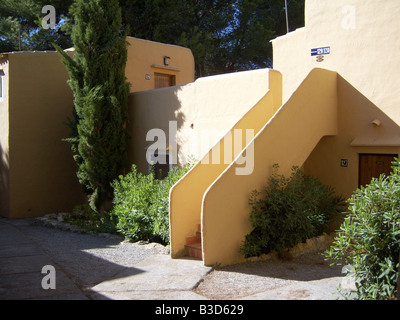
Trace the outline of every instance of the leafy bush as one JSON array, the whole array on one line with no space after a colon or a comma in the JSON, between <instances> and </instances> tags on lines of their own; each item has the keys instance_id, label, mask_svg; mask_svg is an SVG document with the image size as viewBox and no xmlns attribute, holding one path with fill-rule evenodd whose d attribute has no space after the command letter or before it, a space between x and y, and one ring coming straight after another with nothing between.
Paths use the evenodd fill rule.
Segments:
<instances>
[{"instance_id":1,"label":"leafy bush","mask_svg":"<svg viewBox=\"0 0 400 320\"><path fill-rule=\"evenodd\" d=\"M180 178L184 176L192 165L188 164L182 168L175 167L171 170L166 178L162 180L156 180L154 170L146 175L139 172L134 164L131 171L125 176L121 176L113 182L114 194L114 205L113 212L118 218L117 230L128 239L135 241L142 240L159 242L165 244L169 243L169 192L171 188Z\"/></svg>"},{"instance_id":2,"label":"leafy bush","mask_svg":"<svg viewBox=\"0 0 400 320\"><path fill-rule=\"evenodd\" d=\"M242 253L247 257L256 256L275 250L279 252L292 247L308 239L322 234L327 226L339 216L339 212L343 209L343 200L339 197L335 196L332 188L325 186L317 179L306 175L297 167L293 167L290 179L278 174L279 165L275 164L273 172L263 193L253 191L249 202L252 206L250 217L254 229L246 238L241 248Z\"/></svg>"},{"instance_id":3,"label":"leafy bush","mask_svg":"<svg viewBox=\"0 0 400 320\"><path fill-rule=\"evenodd\" d=\"M337 264L345 263L351 265L354 269L354 275L356 287L355 298L361 300L374 299L394 299L397 293L396 284L398 274L400 246L400 170L397 162L390 176L381 175L378 179L374 178L370 184L357 190L353 196L348 200L350 211L340 228L330 250L326 252L326 257L335 259ZM352 292L343 292L344 295L350 297Z\"/></svg>"}]
</instances>

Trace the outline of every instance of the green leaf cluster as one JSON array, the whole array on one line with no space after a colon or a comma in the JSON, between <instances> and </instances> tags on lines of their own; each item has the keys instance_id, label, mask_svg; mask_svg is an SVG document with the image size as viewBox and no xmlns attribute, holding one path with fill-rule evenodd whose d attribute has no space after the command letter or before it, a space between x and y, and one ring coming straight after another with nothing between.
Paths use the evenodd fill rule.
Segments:
<instances>
[{"instance_id":1,"label":"green leaf cluster","mask_svg":"<svg viewBox=\"0 0 400 320\"><path fill-rule=\"evenodd\" d=\"M123 20L125 24L130 26L130 35L145 39L189 47L192 51L195 58L196 77L260 68L272 67L272 46L269 41L278 36L286 33L286 20L284 8L284 1L268 0L162 0L119 0L123 9ZM291 30L304 26L304 0L288 0L289 15Z\"/></svg>"},{"instance_id":2,"label":"green leaf cluster","mask_svg":"<svg viewBox=\"0 0 400 320\"><path fill-rule=\"evenodd\" d=\"M282 251L290 248L308 239L321 235L329 226L337 220L343 208L344 203L341 197L335 196L334 190L330 187L325 186L317 179L307 175L297 167L292 167L292 175L288 178L278 173L279 166L275 163L273 173L269 179L268 183L263 192L253 191L249 202L252 207L250 218L254 229L246 238L241 248L242 253L247 257L256 256L274 251Z\"/></svg>"},{"instance_id":3,"label":"green leaf cluster","mask_svg":"<svg viewBox=\"0 0 400 320\"><path fill-rule=\"evenodd\" d=\"M34 51L49 50L53 49L52 42L64 48L72 47L70 35L67 29L68 12L73 0L2 0L0 3L0 52L6 52L22 50L29 51ZM41 22L45 15L41 12L44 5L51 5L55 7L56 11L56 28L46 30L42 28Z\"/></svg>"},{"instance_id":4,"label":"green leaf cluster","mask_svg":"<svg viewBox=\"0 0 400 320\"><path fill-rule=\"evenodd\" d=\"M394 162L393 171L389 176L382 175L378 178L374 178L369 185L360 187L349 200L349 212L340 228L337 232L337 236L330 250L326 252L326 256L335 260L337 264L348 264L355 268L356 292L343 292L344 295L356 295L356 299L364 300L389 299L394 299L397 293L396 284L398 278L400 245L400 170L398 162Z\"/></svg>"},{"instance_id":5,"label":"green leaf cluster","mask_svg":"<svg viewBox=\"0 0 400 320\"><path fill-rule=\"evenodd\" d=\"M169 194L170 190L175 183L185 175L192 165L188 164L182 168L174 167L165 179L161 180L157 179L153 168L149 174L143 174L137 171L136 165L132 165L132 170L126 176L121 176L113 182L114 194L114 204L113 213L118 219L117 230L128 239L135 241L141 240L148 241L153 241L165 244L169 243Z\"/></svg>"}]
</instances>

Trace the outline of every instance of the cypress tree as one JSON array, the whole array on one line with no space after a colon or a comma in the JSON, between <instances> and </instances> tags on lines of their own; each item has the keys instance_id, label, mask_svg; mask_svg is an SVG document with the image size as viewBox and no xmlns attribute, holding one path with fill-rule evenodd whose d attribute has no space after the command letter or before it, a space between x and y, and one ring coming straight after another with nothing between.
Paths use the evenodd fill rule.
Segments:
<instances>
[{"instance_id":1,"label":"cypress tree","mask_svg":"<svg viewBox=\"0 0 400 320\"><path fill-rule=\"evenodd\" d=\"M72 39L75 50L72 58L60 48L55 46L68 70L70 78L68 82L73 92L74 98L74 118L68 122L71 129L70 137L66 140L70 142L74 157L78 167L77 175L80 183L89 196L89 204L92 209L97 212L101 211L106 201L112 200L112 191L111 182L121 174L126 163L127 153L127 108L129 92L129 87L125 75L125 69L127 57L127 48L126 33L121 30L121 12L117 0L76 0L71 9L73 22Z\"/></svg>"}]
</instances>

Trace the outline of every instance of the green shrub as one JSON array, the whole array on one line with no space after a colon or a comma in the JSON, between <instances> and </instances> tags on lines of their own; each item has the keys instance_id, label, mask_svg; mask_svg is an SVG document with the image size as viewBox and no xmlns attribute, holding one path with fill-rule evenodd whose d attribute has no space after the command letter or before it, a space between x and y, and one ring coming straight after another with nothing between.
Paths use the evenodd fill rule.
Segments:
<instances>
[{"instance_id":1,"label":"green shrub","mask_svg":"<svg viewBox=\"0 0 400 320\"><path fill-rule=\"evenodd\" d=\"M343 292L344 296L352 296L356 299L364 300L375 299L394 299L397 293L396 284L398 274L400 246L400 181L398 162L390 176L381 175L378 179L374 178L370 184L357 190L349 200L349 213L338 231L331 249L326 252L326 256L335 260L337 264L350 264L354 269L354 275L356 287L356 292Z\"/></svg>"},{"instance_id":2,"label":"green shrub","mask_svg":"<svg viewBox=\"0 0 400 320\"><path fill-rule=\"evenodd\" d=\"M343 209L343 202L341 198L334 195L333 189L325 186L317 179L306 175L297 167L293 167L291 176L287 178L278 174L278 165L276 164L264 192L253 191L249 202L252 207L250 218L254 229L246 238L241 248L242 253L247 257L256 256L273 251L280 251L291 248L297 244L303 242L308 239L322 234L330 223L339 216L339 212Z\"/></svg>"},{"instance_id":3,"label":"green shrub","mask_svg":"<svg viewBox=\"0 0 400 320\"><path fill-rule=\"evenodd\" d=\"M172 186L190 169L191 165L187 165L182 168L175 167L171 170L166 178L162 180L157 180L153 170L148 174L143 174L137 171L137 167L133 164L131 172L125 176L121 176L113 182L114 194L114 205L113 212L118 218L117 230L128 239L135 241L142 240L159 242L165 244L169 243L169 192Z\"/></svg>"}]
</instances>

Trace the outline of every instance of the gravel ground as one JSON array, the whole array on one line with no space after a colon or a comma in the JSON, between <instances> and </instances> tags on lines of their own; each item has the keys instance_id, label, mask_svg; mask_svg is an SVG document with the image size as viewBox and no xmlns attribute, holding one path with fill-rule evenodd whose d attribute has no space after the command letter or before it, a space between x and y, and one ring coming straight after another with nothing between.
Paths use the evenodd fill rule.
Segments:
<instances>
[{"instance_id":1,"label":"gravel ground","mask_svg":"<svg viewBox=\"0 0 400 320\"><path fill-rule=\"evenodd\" d=\"M195 292L210 299L239 299L267 291L290 286L295 288L300 287L304 284L321 284L329 288L331 292L336 292L336 287L339 277L343 277L340 266L330 267L330 262L325 261L321 253L314 253L298 257L290 261L284 261L277 259L266 261L244 263L216 269L206 276L203 282L196 288ZM302 296L300 291L298 296L293 296L290 298L297 299L307 298L307 296ZM330 296L324 294L324 299Z\"/></svg>"}]
</instances>

